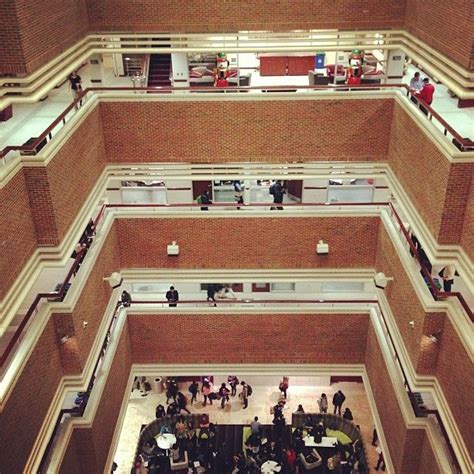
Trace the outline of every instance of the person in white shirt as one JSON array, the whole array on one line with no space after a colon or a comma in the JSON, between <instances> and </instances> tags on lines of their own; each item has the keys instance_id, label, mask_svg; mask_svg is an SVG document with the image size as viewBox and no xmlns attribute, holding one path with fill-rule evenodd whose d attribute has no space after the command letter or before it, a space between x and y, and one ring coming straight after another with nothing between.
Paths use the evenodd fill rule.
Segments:
<instances>
[{"instance_id":1,"label":"person in white shirt","mask_svg":"<svg viewBox=\"0 0 474 474\"><path fill-rule=\"evenodd\" d=\"M413 77L410 81L410 86L409 84L410 90L414 93L420 91L423 87L423 83L420 77L420 73L416 71Z\"/></svg>"}]
</instances>

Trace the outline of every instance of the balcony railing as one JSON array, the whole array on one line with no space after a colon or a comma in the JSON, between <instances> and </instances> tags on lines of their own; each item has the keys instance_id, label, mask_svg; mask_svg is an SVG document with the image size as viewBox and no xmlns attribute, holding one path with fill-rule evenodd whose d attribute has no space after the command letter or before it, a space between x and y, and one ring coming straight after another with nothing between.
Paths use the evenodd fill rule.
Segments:
<instances>
[{"instance_id":1,"label":"balcony railing","mask_svg":"<svg viewBox=\"0 0 474 474\"><path fill-rule=\"evenodd\" d=\"M131 94L144 93L143 97L151 98L156 94L164 94L168 96L171 93L175 94L190 93L209 93L209 92L230 94L244 92L250 93L255 92L288 92L303 91L314 92L321 91L325 92L332 91L359 91L392 90L403 90L409 98L412 95L409 88L406 84L363 84L359 85L344 85L294 86L290 85L280 86L260 86L230 87L225 89L210 87L201 87L197 88L191 87L176 88L172 87L145 87L141 88L127 87L92 87L84 89L80 95L37 137L27 145L9 145L0 151L0 159L4 159L10 152L18 151L20 152L34 154L36 149L45 141L49 142L61 127L66 124L70 113L81 106L88 96L94 93L104 93L127 92ZM449 138L460 151L474 151L474 141L463 137L452 127L430 106L422 100L417 97L415 106L425 109L427 119L438 123L444 135Z\"/></svg>"},{"instance_id":2,"label":"balcony railing","mask_svg":"<svg viewBox=\"0 0 474 474\"><path fill-rule=\"evenodd\" d=\"M330 207L334 209L340 207L344 208L371 207L381 206L389 208L392 216L400 228L406 243L417 260L431 292L435 300L453 297L457 299L470 320L474 323L474 314L464 296L459 292L446 292L438 290L432 276L414 245L408 231L393 204L388 202L350 203L283 203L281 207L291 209L297 208L312 209ZM41 299L52 298L63 299L66 289L82 260L84 254L80 253L76 257L75 261L67 275L58 292L42 293L37 295L6 347L0 358L0 368L4 368L28 323L35 312ZM103 204L94 222L97 229L104 214L107 209L145 209L149 208L168 209L192 209L199 211L202 205L192 203L188 204L161 205L157 204ZM271 203L240 204L234 203L224 203L220 204L208 204L208 207L224 209L248 208L267 209L271 207Z\"/></svg>"}]
</instances>

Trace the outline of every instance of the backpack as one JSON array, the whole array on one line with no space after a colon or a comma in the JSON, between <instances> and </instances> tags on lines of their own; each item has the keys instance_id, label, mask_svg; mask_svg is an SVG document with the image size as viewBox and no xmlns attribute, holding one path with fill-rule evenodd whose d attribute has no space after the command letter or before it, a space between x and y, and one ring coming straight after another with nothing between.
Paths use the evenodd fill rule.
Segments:
<instances>
[{"instance_id":1,"label":"backpack","mask_svg":"<svg viewBox=\"0 0 474 474\"><path fill-rule=\"evenodd\" d=\"M275 183L274 183L270 186L269 191L269 193L270 195L274 195L275 193Z\"/></svg>"},{"instance_id":2,"label":"backpack","mask_svg":"<svg viewBox=\"0 0 474 474\"><path fill-rule=\"evenodd\" d=\"M247 395L250 396L252 395L253 391L251 386L249 385L247 385Z\"/></svg>"}]
</instances>

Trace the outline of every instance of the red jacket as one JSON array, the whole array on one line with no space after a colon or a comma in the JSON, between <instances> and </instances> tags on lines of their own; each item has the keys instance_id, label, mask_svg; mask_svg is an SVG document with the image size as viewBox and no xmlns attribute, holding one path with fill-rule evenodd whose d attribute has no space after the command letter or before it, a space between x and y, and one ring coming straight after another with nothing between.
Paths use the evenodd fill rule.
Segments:
<instances>
[{"instance_id":1,"label":"red jacket","mask_svg":"<svg viewBox=\"0 0 474 474\"><path fill-rule=\"evenodd\" d=\"M432 103L435 90L434 86L430 83L426 83L423 88L417 95L418 97L424 101L429 105Z\"/></svg>"}]
</instances>

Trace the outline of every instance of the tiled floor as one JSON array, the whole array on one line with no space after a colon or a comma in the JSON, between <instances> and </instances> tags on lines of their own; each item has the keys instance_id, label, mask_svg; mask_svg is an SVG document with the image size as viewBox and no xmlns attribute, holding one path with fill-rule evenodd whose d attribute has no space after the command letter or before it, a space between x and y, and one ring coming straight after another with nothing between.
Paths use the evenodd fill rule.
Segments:
<instances>
[{"instance_id":1,"label":"tiled floor","mask_svg":"<svg viewBox=\"0 0 474 474\"><path fill-rule=\"evenodd\" d=\"M321 379L316 377L290 377L290 388L288 392L288 404L284 411L287 422L291 419L291 413L297 409L298 404L302 404L306 412L318 412L317 399L322 392L326 393L331 403L334 392L341 389L346 396L345 406L351 409L356 424L360 425L368 453L370 466L374 466L378 456L371 443L374 424L372 415L363 384L351 383L346 382L334 384L330 386L321 386ZM202 402L202 395L198 395L198 402L188 408L193 412L201 413L206 411L210 416L210 421L219 424L249 424L254 416L258 416L262 424L271 424L273 417L270 413L270 407L276 404L279 394L277 386L278 382L269 377L249 378L244 379L252 385L253 393L249 400L249 408L244 411L238 398L231 398L231 403L222 411L219 402L203 407ZM142 397L139 391L135 390L131 395L114 460L118 465L117 474L129 474L141 426L150 422L155 418L155 408L160 403L166 407L166 395L150 392L147 397ZM187 395L188 382L181 384L180 390ZM216 378L215 385L220 384L221 380Z\"/></svg>"}]
</instances>

